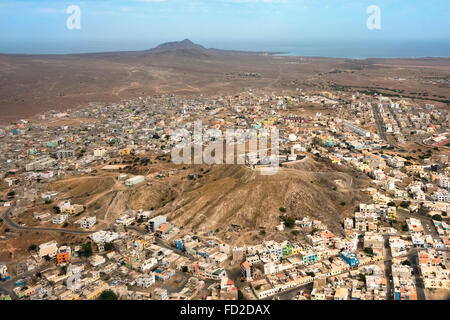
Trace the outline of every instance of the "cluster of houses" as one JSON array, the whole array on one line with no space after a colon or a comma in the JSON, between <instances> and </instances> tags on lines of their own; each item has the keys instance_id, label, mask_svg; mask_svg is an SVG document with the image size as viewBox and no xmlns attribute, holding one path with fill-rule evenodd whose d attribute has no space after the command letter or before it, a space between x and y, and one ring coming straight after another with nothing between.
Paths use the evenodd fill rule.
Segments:
<instances>
[{"instance_id":1,"label":"cluster of houses","mask_svg":"<svg viewBox=\"0 0 450 320\"><path fill-rule=\"evenodd\" d=\"M104 290L111 289L123 299L238 299L239 288L247 298L264 299L299 289L295 299L378 299L415 300L418 296L413 269L407 262L410 251L415 249L426 288L449 288L448 263L443 253L450 245L447 215L450 206L448 157L438 148L446 148L450 119L448 113L431 105L417 106L405 99L355 94L324 92L305 93L301 91L295 96L247 92L234 96L183 98L171 95L135 99L112 104L90 103L87 108L61 112L53 111L42 114L36 123L23 120L1 128L4 133L0 138L0 178L9 190L1 204L9 209L11 218L19 220L30 210L35 221L63 227L69 222L90 233L88 240L92 243L62 244L52 241L38 245L27 259L16 264L13 275L40 270L16 283L15 294L19 297L33 299L96 299ZM320 221L306 217L295 221L295 229L309 233L300 241L265 241L238 247L204 236L188 235L163 215L155 216L152 210L126 210L116 218L109 229L96 230L97 217L83 205L63 198L49 187L52 182L65 178L117 171L119 181L129 188L136 188L155 179L178 174L177 170L161 171L147 175L131 175L126 171L138 165L146 166L150 155L166 155L181 140L173 133L181 129L193 131L192 123L200 117L205 129L233 129L240 133L253 128L265 134L268 129L276 127L280 130L280 163L288 162L311 156L328 159L334 165L351 167L371 177L371 186L365 190L373 202L360 204L353 217L343 219L343 234L334 234ZM305 103L321 104L325 111L301 116L293 108ZM385 134L393 135L397 143L418 142L416 150L401 151L388 144ZM246 165L265 165L268 159L254 155L246 158ZM56 214L32 209L55 201ZM0 265L1 281L9 281L11 272L6 265ZM388 256L392 257L390 275L384 264ZM423 219L433 222L431 231L422 225ZM234 277L228 268L239 268L239 277ZM277 230L283 232L284 224L281 220ZM405 221L405 228L399 227L399 221Z\"/></svg>"}]
</instances>

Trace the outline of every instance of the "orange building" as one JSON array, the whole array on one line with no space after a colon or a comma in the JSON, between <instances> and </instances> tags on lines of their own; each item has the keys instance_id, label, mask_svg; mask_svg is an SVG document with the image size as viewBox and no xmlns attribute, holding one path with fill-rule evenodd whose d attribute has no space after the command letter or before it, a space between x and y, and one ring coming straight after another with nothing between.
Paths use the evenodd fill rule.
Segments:
<instances>
[{"instance_id":1,"label":"orange building","mask_svg":"<svg viewBox=\"0 0 450 320\"><path fill-rule=\"evenodd\" d=\"M56 256L58 265L59 264L69 262L71 257L71 248L68 246L61 246L58 250Z\"/></svg>"},{"instance_id":2,"label":"orange building","mask_svg":"<svg viewBox=\"0 0 450 320\"><path fill-rule=\"evenodd\" d=\"M57 254L57 260L58 264L65 263L70 261L70 253L68 252L62 252Z\"/></svg>"}]
</instances>

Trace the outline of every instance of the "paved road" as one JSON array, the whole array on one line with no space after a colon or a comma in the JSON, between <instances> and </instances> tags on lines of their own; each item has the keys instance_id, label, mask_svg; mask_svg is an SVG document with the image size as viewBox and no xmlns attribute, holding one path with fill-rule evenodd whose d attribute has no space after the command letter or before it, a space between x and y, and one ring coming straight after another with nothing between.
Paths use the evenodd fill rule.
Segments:
<instances>
[{"instance_id":1,"label":"paved road","mask_svg":"<svg viewBox=\"0 0 450 320\"><path fill-rule=\"evenodd\" d=\"M393 294L392 279L393 281L392 272L392 258L391 249L389 243L389 235L384 235L386 256L384 260L385 271L385 275L387 283L387 300L393 300Z\"/></svg>"},{"instance_id":2,"label":"paved road","mask_svg":"<svg viewBox=\"0 0 450 320\"><path fill-rule=\"evenodd\" d=\"M126 229L130 229L135 231L142 235L147 234L148 232L138 227L131 226L127 226Z\"/></svg>"},{"instance_id":3,"label":"paved road","mask_svg":"<svg viewBox=\"0 0 450 320\"><path fill-rule=\"evenodd\" d=\"M286 290L269 297L261 299L264 300L270 300L274 299L285 300L292 300L297 294L299 292L306 289L311 289L311 291L313 287L313 283L308 283L303 285Z\"/></svg>"},{"instance_id":4,"label":"paved road","mask_svg":"<svg viewBox=\"0 0 450 320\"><path fill-rule=\"evenodd\" d=\"M426 300L425 290L424 285L419 266L418 261L418 254L419 250L415 249L412 249L408 254L408 259L411 264L415 277L417 297L418 300Z\"/></svg>"},{"instance_id":5,"label":"paved road","mask_svg":"<svg viewBox=\"0 0 450 320\"><path fill-rule=\"evenodd\" d=\"M21 231L26 231L53 232L57 232L70 234L87 235L94 233L96 231L88 231L76 230L64 229L45 227L24 227L17 224L11 219L9 215L10 209L9 209L4 212L2 217L5 222L13 229Z\"/></svg>"},{"instance_id":6,"label":"paved road","mask_svg":"<svg viewBox=\"0 0 450 320\"><path fill-rule=\"evenodd\" d=\"M388 142L387 135L386 137L386 132L383 121L379 113L378 105L373 103L371 105L372 107L374 116L376 123L378 129L379 135L384 141Z\"/></svg>"},{"instance_id":7,"label":"paved road","mask_svg":"<svg viewBox=\"0 0 450 320\"><path fill-rule=\"evenodd\" d=\"M400 210L397 211L398 218L399 217L401 217L405 219L407 218L411 218L412 217L420 220L424 228L424 230L425 234L429 234L430 235L434 238L439 238L439 235L434 225L433 221L431 217L415 213L411 213L405 210Z\"/></svg>"},{"instance_id":8,"label":"paved road","mask_svg":"<svg viewBox=\"0 0 450 320\"><path fill-rule=\"evenodd\" d=\"M390 113L396 122L401 132L403 131L401 127L400 121L398 119L396 111L395 112L389 103L388 109L389 108Z\"/></svg>"}]
</instances>

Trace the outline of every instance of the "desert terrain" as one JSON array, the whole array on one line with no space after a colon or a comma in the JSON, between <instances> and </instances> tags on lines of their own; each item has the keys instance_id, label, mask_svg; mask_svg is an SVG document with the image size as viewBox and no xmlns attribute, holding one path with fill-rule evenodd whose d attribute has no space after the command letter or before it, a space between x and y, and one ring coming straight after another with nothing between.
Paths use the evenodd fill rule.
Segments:
<instances>
[{"instance_id":1,"label":"desert terrain","mask_svg":"<svg viewBox=\"0 0 450 320\"><path fill-rule=\"evenodd\" d=\"M266 53L248 53L208 49L186 40L180 42L165 44L147 51L62 55L0 55L0 122L6 123L35 115L48 110L64 110L81 106L94 101L110 103L125 99L169 93L186 96L204 94L234 94L250 88L293 92L298 88L349 90L370 93L380 92L386 95L394 94L434 103L438 106L448 106L450 99L450 59L438 58L408 59L370 59L362 60L308 57L279 56Z\"/></svg>"}]
</instances>

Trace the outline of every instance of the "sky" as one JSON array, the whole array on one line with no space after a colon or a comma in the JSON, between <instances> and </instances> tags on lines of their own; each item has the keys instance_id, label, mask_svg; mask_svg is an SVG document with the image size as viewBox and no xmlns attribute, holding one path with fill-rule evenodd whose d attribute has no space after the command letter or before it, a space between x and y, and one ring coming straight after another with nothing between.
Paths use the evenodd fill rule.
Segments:
<instances>
[{"instance_id":1,"label":"sky","mask_svg":"<svg viewBox=\"0 0 450 320\"><path fill-rule=\"evenodd\" d=\"M39 0L0 0L0 52L15 53L35 51L39 52L50 52L130 50L148 49L162 42L181 40L186 38L209 47L229 49L234 45L238 50L249 43L295 43L311 41L325 42L333 41L428 40L450 40L450 0L229 0ZM371 4L380 7L380 29L369 30L366 23L370 15L366 11ZM68 29L67 21L70 16L66 11L71 4L80 7L80 29Z\"/></svg>"}]
</instances>

